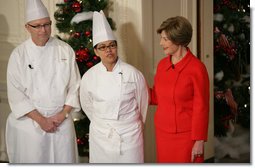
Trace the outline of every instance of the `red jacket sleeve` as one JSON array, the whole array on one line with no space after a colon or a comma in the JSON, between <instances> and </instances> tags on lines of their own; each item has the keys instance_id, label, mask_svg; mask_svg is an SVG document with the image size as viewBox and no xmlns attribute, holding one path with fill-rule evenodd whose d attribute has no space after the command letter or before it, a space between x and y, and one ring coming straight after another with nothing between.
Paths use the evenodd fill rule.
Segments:
<instances>
[{"instance_id":1,"label":"red jacket sleeve","mask_svg":"<svg viewBox=\"0 0 255 168\"><path fill-rule=\"evenodd\" d=\"M196 73L193 78L194 92L193 110L192 121L192 139L195 140L207 140L209 113L209 79L208 74L206 68L203 63L198 65L199 66L194 66L197 68Z\"/></svg>"}]
</instances>

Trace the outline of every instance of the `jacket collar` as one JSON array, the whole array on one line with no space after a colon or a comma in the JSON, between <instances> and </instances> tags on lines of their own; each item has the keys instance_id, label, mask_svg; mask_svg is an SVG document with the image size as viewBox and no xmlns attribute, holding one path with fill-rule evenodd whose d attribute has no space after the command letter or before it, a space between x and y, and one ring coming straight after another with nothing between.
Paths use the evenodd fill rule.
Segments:
<instances>
[{"instance_id":1,"label":"jacket collar","mask_svg":"<svg viewBox=\"0 0 255 168\"><path fill-rule=\"evenodd\" d=\"M122 62L118 56L118 59L114 67L112 72L115 73L117 73L122 72L121 67L121 62ZM104 72L108 72L106 67L103 65L102 60L99 64L99 67L100 71Z\"/></svg>"},{"instance_id":2,"label":"jacket collar","mask_svg":"<svg viewBox=\"0 0 255 168\"><path fill-rule=\"evenodd\" d=\"M172 54L171 56L170 54L167 58L167 61L165 65L166 72L167 71L171 69L174 70L178 72L182 71L184 68L190 61L192 59L193 55L191 52L189 48L187 48L187 52L183 59L176 64L173 65L171 61Z\"/></svg>"}]
</instances>

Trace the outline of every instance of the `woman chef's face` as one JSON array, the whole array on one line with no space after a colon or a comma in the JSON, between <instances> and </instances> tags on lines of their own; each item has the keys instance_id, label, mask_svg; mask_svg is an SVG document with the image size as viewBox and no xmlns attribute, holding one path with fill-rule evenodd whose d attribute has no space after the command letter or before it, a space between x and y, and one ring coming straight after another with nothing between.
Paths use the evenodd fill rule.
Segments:
<instances>
[{"instance_id":1,"label":"woman chef's face","mask_svg":"<svg viewBox=\"0 0 255 168\"><path fill-rule=\"evenodd\" d=\"M31 35L31 37L35 44L40 45L45 45L49 38L50 38L51 32L51 22L50 18L47 17L47 18L40 19L29 22L25 25L27 30L28 30Z\"/></svg>"},{"instance_id":2,"label":"woman chef's face","mask_svg":"<svg viewBox=\"0 0 255 168\"><path fill-rule=\"evenodd\" d=\"M108 41L102 42L97 44L96 48L94 50L96 55L100 57L102 62L102 63L109 64L113 64L117 62L117 45L116 41L110 40Z\"/></svg>"}]
</instances>

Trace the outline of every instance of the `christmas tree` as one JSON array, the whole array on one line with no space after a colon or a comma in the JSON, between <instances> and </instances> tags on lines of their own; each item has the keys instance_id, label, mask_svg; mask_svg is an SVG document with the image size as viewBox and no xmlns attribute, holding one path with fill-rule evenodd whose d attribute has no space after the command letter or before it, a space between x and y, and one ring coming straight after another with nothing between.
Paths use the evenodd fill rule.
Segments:
<instances>
[{"instance_id":1,"label":"christmas tree","mask_svg":"<svg viewBox=\"0 0 255 168\"><path fill-rule=\"evenodd\" d=\"M107 10L108 4L108 0L63 0L63 2L56 4L58 8L54 15L56 22L56 26L59 32L58 38L66 42L74 49L76 56L76 61L78 65L80 72L81 76L90 68L99 62L100 62L100 58L95 55L93 47L92 36L92 21L93 11ZM88 156L89 149L88 148L89 124L90 122L83 111L82 112L83 116L80 118L74 121L76 131L77 139L79 154L81 156ZM113 22L111 18L107 18L112 28L115 29Z\"/></svg>"},{"instance_id":2,"label":"christmas tree","mask_svg":"<svg viewBox=\"0 0 255 168\"><path fill-rule=\"evenodd\" d=\"M217 137L224 137L228 131L229 125L229 121L231 120L239 124L248 129L250 128L250 9L249 0L214 0L214 94L214 135Z\"/></svg>"}]
</instances>

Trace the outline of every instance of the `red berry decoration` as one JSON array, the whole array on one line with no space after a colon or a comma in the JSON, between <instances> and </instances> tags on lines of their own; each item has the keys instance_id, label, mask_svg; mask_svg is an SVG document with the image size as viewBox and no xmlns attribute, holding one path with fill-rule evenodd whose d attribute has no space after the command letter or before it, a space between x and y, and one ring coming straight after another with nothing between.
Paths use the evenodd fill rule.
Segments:
<instances>
[{"instance_id":1,"label":"red berry decoration","mask_svg":"<svg viewBox=\"0 0 255 168\"><path fill-rule=\"evenodd\" d=\"M73 3L72 6L73 11L77 13L81 12L81 4L80 3L76 1L76 2Z\"/></svg>"},{"instance_id":2,"label":"red berry decoration","mask_svg":"<svg viewBox=\"0 0 255 168\"><path fill-rule=\"evenodd\" d=\"M91 35L91 31L86 31L85 33L86 37L90 37Z\"/></svg>"},{"instance_id":3,"label":"red berry decoration","mask_svg":"<svg viewBox=\"0 0 255 168\"><path fill-rule=\"evenodd\" d=\"M93 58L96 62L97 60L98 62L99 58L98 56L94 56Z\"/></svg>"},{"instance_id":4,"label":"red berry decoration","mask_svg":"<svg viewBox=\"0 0 255 168\"><path fill-rule=\"evenodd\" d=\"M94 65L92 62L87 62L86 65L89 69L90 68Z\"/></svg>"}]
</instances>

